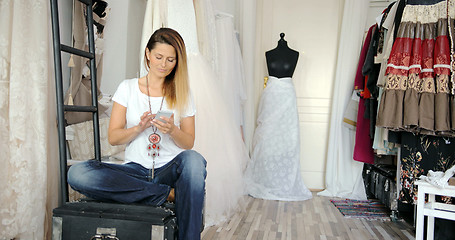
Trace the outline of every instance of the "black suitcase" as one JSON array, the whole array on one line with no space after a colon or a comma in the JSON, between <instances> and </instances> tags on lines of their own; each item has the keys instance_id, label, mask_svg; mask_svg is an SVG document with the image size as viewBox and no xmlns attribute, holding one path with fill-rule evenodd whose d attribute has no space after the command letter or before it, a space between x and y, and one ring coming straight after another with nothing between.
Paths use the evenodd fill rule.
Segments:
<instances>
[{"instance_id":1,"label":"black suitcase","mask_svg":"<svg viewBox=\"0 0 455 240\"><path fill-rule=\"evenodd\" d=\"M174 212L170 209L162 207L154 207L142 205L130 205L111 203L87 202L73 202L64 205L53 210L53 229L52 240L90 240L101 239L140 240L144 239L151 240L172 240L177 239L177 231L176 218Z\"/></svg>"}]
</instances>

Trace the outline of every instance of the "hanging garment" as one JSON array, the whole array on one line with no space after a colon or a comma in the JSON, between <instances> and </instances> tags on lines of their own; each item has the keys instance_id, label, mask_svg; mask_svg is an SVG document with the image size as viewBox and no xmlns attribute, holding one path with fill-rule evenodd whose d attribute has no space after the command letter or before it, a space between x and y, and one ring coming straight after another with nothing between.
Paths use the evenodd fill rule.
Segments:
<instances>
[{"instance_id":1,"label":"hanging garment","mask_svg":"<svg viewBox=\"0 0 455 240\"><path fill-rule=\"evenodd\" d=\"M353 156L353 159L357 161L366 163L370 164L374 164L374 152L372 146L373 142L369 134L370 124L370 119L364 118L365 110L365 99L360 97L359 103L357 119L356 135L355 140L355 144Z\"/></svg>"},{"instance_id":2,"label":"hanging garment","mask_svg":"<svg viewBox=\"0 0 455 240\"><path fill-rule=\"evenodd\" d=\"M374 153L372 147L372 143L371 139L369 135L370 123L370 119L364 117L366 107L365 106L365 100L371 97L369 90L366 85L367 78L362 73L362 69L364 65L371 42L373 33L378 25L374 24L376 25L371 26L365 38L364 42L359 59L359 62L357 67L357 71L354 83L354 89L360 92L360 98L358 104L357 121L356 127L355 144L353 152L353 159L357 161L372 164L374 163Z\"/></svg>"},{"instance_id":3,"label":"hanging garment","mask_svg":"<svg viewBox=\"0 0 455 240\"><path fill-rule=\"evenodd\" d=\"M197 30L197 34L200 52L206 59L210 64L215 72L218 72L217 67L217 35L216 31L215 16L212 0L198 0L193 2L195 10Z\"/></svg>"},{"instance_id":4,"label":"hanging garment","mask_svg":"<svg viewBox=\"0 0 455 240\"><path fill-rule=\"evenodd\" d=\"M291 78L278 78L270 76L268 80L267 85L261 97L258 110L257 127L255 131L253 142L253 151L251 160L248 165L245 174L247 189L247 193L254 197L259 198L272 200L293 201L306 200L312 198L312 195L305 185L302 179L300 169L300 132L295 90Z\"/></svg>"},{"instance_id":5,"label":"hanging garment","mask_svg":"<svg viewBox=\"0 0 455 240\"><path fill-rule=\"evenodd\" d=\"M219 80L228 106L231 107L239 130L243 123L243 105L246 100L246 91L243 67L243 62L239 44L235 34L234 26L232 17L221 15L217 15L216 22L218 49L217 47L218 57L217 65Z\"/></svg>"},{"instance_id":6,"label":"hanging garment","mask_svg":"<svg viewBox=\"0 0 455 240\"><path fill-rule=\"evenodd\" d=\"M74 55L71 55L70 60L68 64L71 68L71 83L65 95L65 104L72 105L88 106L92 104L91 81L90 64L90 60L86 58ZM108 15L102 6L103 2L98 2L98 4L94 4L97 10L98 14L94 14L95 40L94 38L95 44L96 75L98 90L97 95L100 95L99 87L101 83L100 78L101 80L103 61L104 24ZM88 51L89 46L88 45L87 38L85 4L76 1L73 5L74 10L73 17L73 47ZM92 113L87 112L83 113L79 112L65 112L65 118L69 124L74 124L92 120ZM103 113L108 108L98 103L98 109L99 113Z\"/></svg>"},{"instance_id":7,"label":"hanging garment","mask_svg":"<svg viewBox=\"0 0 455 240\"><path fill-rule=\"evenodd\" d=\"M378 98L378 102L381 102L381 98L382 96L385 79L385 72L387 68L387 64L393 44L393 35L395 27L394 22L397 15L400 5L398 2L391 7L389 12L381 26L383 30L384 34L384 41L382 47L382 52L378 53L376 57L377 61L380 62L380 71L378 77L377 84L379 91ZM373 147L378 155L396 155L398 148L395 143L388 142L388 129L376 126L373 144ZM377 112L379 109L376 109Z\"/></svg>"},{"instance_id":8,"label":"hanging garment","mask_svg":"<svg viewBox=\"0 0 455 240\"><path fill-rule=\"evenodd\" d=\"M374 148L376 154L379 155L397 155L399 145L397 144L389 141L388 137L389 133L389 130L385 128L380 127L376 127L373 143L373 150ZM382 95L383 89L382 87L379 87L379 97L378 101L380 101Z\"/></svg>"},{"instance_id":9,"label":"hanging garment","mask_svg":"<svg viewBox=\"0 0 455 240\"><path fill-rule=\"evenodd\" d=\"M386 81L378 112L377 125L383 127L394 130L402 130L417 133L436 135L452 135L450 117L450 90L449 86L450 64L450 47L448 39L447 4L446 0L432 5L412 5L408 3L405 7L395 41L393 45L386 71ZM453 1L450 1L449 14L452 18L455 13Z\"/></svg>"},{"instance_id":10,"label":"hanging garment","mask_svg":"<svg viewBox=\"0 0 455 240\"><path fill-rule=\"evenodd\" d=\"M142 37L142 46L144 46L155 29L153 25L159 27L163 26L171 28L179 32L184 40L186 46L189 78L190 87L196 104L196 114L195 125L196 129L194 149L203 155L207 162L205 217L205 227L220 223L228 219L241 207L240 203L244 194L243 171L248 159L248 154L237 126L222 96L221 91L211 66L199 52L194 6L192 1L180 0L159 1L159 9L151 8L158 0L148 0L147 5L144 26L148 25L148 28L144 27ZM162 19L165 14L168 19ZM152 18L154 23L158 22L158 24L152 24Z\"/></svg>"}]
</instances>

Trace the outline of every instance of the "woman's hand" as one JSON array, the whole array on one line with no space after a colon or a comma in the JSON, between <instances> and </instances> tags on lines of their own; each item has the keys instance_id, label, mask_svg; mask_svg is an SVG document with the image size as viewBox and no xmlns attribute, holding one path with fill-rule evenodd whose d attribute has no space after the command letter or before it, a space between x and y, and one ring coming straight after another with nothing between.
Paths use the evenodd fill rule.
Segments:
<instances>
[{"instance_id":1,"label":"woman's hand","mask_svg":"<svg viewBox=\"0 0 455 240\"><path fill-rule=\"evenodd\" d=\"M111 145L119 145L126 144L130 142L146 129L152 126L151 120L156 116L148 111L143 113L138 124L134 126L129 128L125 128L126 124L126 116L127 108L116 102L114 102L111 114L110 122L108 132L108 140Z\"/></svg>"},{"instance_id":2,"label":"woman's hand","mask_svg":"<svg viewBox=\"0 0 455 240\"><path fill-rule=\"evenodd\" d=\"M172 114L173 115L169 118L162 116L161 119L153 119L153 116L152 119L152 124L158 128L162 133L167 134L171 134L174 130L176 127L174 123L174 115Z\"/></svg>"},{"instance_id":3,"label":"woman's hand","mask_svg":"<svg viewBox=\"0 0 455 240\"><path fill-rule=\"evenodd\" d=\"M148 112L144 112L142 116L140 117L140 121L138 125L138 133L143 132L143 131L151 126L152 126L152 122L151 122L155 115L156 114L150 114L150 111L146 111Z\"/></svg>"},{"instance_id":4,"label":"woman's hand","mask_svg":"<svg viewBox=\"0 0 455 240\"><path fill-rule=\"evenodd\" d=\"M177 146L183 149L190 149L194 146L195 126L194 116L185 117L180 119L180 126L178 127L174 125L174 114L170 118L164 117L160 118L165 122L163 122L157 119L154 119L152 124L158 128L162 133L168 134Z\"/></svg>"}]
</instances>

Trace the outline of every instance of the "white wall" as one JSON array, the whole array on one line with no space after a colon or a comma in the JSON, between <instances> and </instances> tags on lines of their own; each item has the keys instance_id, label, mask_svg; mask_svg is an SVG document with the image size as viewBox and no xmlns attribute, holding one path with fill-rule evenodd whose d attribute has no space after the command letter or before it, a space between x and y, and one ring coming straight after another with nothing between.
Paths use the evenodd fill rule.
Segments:
<instances>
[{"instance_id":1,"label":"white wall","mask_svg":"<svg viewBox=\"0 0 455 240\"><path fill-rule=\"evenodd\" d=\"M302 8L303 13L290 21L302 23L288 29L290 33L294 32L299 33L294 36L289 36L290 42L295 41L295 45L302 53L300 60L300 68L297 68L295 74L295 84L297 95L297 104L299 113L301 141L301 170L304 181L308 188L313 189L324 189L326 154L328 145L328 136L330 113L330 107L332 100L331 92L333 87L337 55L338 39L341 23L344 1L334 0L325 0L323 1L306 1Z\"/></svg>"},{"instance_id":2,"label":"white wall","mask_svg":"<svg viewBox=\"0 0 455 240\"><path fill-rule=\"evenodd\" d=\"M233 15L234 17L235 28L238 29L239 21L239 0L213 0L212 2L214 10L224 12Z\"/></svg>"},{"instance_id":3,"label":"white wall","mask_svg":"<svg viewBox=\"0 0 455 240\"><path fill-rule=\"evenodd\" d=\"M225 0L213 0L212 3L215 10L217 10L225 12L235 16L237 15L237 11L236 7L238 2L238 0L233 0L229 1Z\"/></svg>"},{"instance_id":4,"label":"white wall","mask_svg":"<svg viewBox=\"0 0 455 240\"><path fill-rule=\"evenodd\" d=\"M338 39L341 23L344 1L336 0L323 0L317 1L311 0L255 0L257 18L256 41L249 46L255 45L255 66L247 70L254 71L254 78L245 80L253 82L253 89L248 96L253 102L255 112L261 94L263 90L263 77L267 75L264 53L268 50L275 48L281 32L286 34L286 39L290 47L300 52L300 56L296 70L293 77L296 90L301 132L301 172L306 185L312 189L324 189L324 184L330 110L330 105L332 98L329 94L332 90L335 71ZM109 94L113 94L122 79L135 77L139 67L138 55L140 50L140 40L145 9L146 0L109 0L110 14L107 20L105 31L105 46L103 72L101 83L101 92ZM216 10L228 13L234 16L236 24L236 29L240 30L244 23L240 23L240 18L249 15L242 11L243 2L239 0L213 0L213 5ZM388 0L371 2L367 27L373 24L374 20L389 3ZM255 115L250 118L255 119Z\"/></svg>"},{"instance_id":5,"label":"white wall","mask_svg":"<svg viewBox=\"0 0 455 240\"><path fill-rule=\"evenodd\" d=\"M104 33L104 40L103 72L101 77L100 90L106 94L113 94L122 80L130 78L136 77L139 67L139 48L142 29L143 19L145 11L146 0L107 0L110 11L107 18Z\"/></svg>"},{"instance_id":6,"label":"white wall","mask_svg":"<svg viewBox=\"0 0 455 240\"><path fill-rule=\"evenodd\" d=\"M129 0L128 16L127 33L128 36L127 41L127 50L126 57L127 61L126 64L125 77L128 78L137 77L138 73L139 75L140 65L139 54L143 52L145 46L140 46L142 34L142 30L144 19L146 4L147 0Z\"/></svg>"},{"instance_id":7,"label":"white wall","mask_svg":"<svg viewBox=\"0 0 455 240\"><path fill-rule=\"evenodd\" d=\"M103 71L100 84L100 90L106 94L113 94L117 88L118 85L123 79L137 77L139 70L139 54L143 50L140 45L143 21L147 0L106 0L110 9L104 32L104 44ZM224 0L213 0L213 6L215 10L225 12L234 16L236 29L238 29L239 19L238 6L239 0L230 1Z\"/></svg>"},{"instance_id":8,"label":"white wall","mask_svg":"<svg viewBox=\"0 0 455 240\"><path fill-rule=\"evenodd\" d=\"M267 73L264 53L268 50L275 48L281 32L285 32L289 47L301 52L293 78L296 91L300 124L301 156L301 171L305 184L311 189L324 189L325 174L330 112L330 107L332 100L331 94L334 83L335 71L341 22L344 5L344 1L332 0L311 1L307 0L258 0L258 23L257 37L258 41L255 72L256 88L254 97L257 103L262 92L263 78ZM375 18L391 3L387 0L380 1L376 0L371 2L368 16L367 28L375 23Z\"/></svg>"},{"instance_id":9,"label":"white wall","mask_svg":"<svg viewBox=\"0 0 455 240\"><path fill-rule=\"evenodd\" d=\"M366 32L368 29L368 28L376 22L377 17L381 15L383 10L391 3L395 1L393 0L371 0L370 3L367 20L367 26Z\"/></svg>"},{"instance_id":10,"label":"white wall","mask_svg":"<svg viewBox=\"0 0 455 240\"><path fill-rule=\"evenodd\" d=\"M142 50L140 45L143 21L147 0L107 0L110 11L106 21L104 33L104 44L103 71L100 82L100 89L102 93L109 94L115 93L117 87L123 79L137 77L139 69L139 55ZM239 19L239 0L230 1L224 0L213 0L213 6L215 10L225 12L234 16L236 29L238 29Z\"/></svg>"},{"instance_id":11,"label":"white wall","mask_svg":"<svg viewBox=\"0 0 455 240\"><path fill-rule=\"evenodd\" d=\"M263 78L267 73L264 53L268 50L275 48L281 32L285 32L285 38L289 47L300 52L298 63L293 78L296 91L300 125L301 159L301 171L305 185L311 189L323 189L328 136L331 97L330 93L332 89L335 71L339 31L344 1L332 0L311 1L307 0L289 0L285 1L275 0L258 1L258 27L258 43L256 73L257 89L255 98L259 99L262 92Z\"/></svg>"},{"instance_id":12,"label":"white wall","mask_svg":"<svg viewBox=\"0 0 455 240\"><path fill-rule=\"evenodd\" d=\"M62 0L57 1L58 7L59 18L60 38L61 43L68 46L72 46L72 10L73 6L72 1ZM70 81L70 69L67 65L69 60L70 55L62 51L62 71L63 89L65 93L68 88Z\"/></svg>"},{"instance_id":13,"label":"white wall","mask_svg":"<svg viewBox=\"0 0 455 240\"><path fill-rule=\"evenodd\" d=\"M116 0L108 1L109 14L106 20L106 24L104 30L104 44L103 67L103 71L100 84L100 91L107 94L113 94L121 80L125 78L126 70L125 68L126 64L126 54L127 50L126 46L127 40L127 23L128 11L128 1Z\"/></svg>"}]
</instances>

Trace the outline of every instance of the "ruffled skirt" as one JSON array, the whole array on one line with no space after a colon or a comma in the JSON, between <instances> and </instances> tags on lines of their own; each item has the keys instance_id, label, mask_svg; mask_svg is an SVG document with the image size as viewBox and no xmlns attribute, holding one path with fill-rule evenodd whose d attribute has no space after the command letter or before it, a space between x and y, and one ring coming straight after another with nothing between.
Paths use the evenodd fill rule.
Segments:
<instances>
[{"instance_id":1,"label":"ruffled skirt","mask_svg":"<svg viewBox=\"0 0 455 240\"><path fill-rule=\"evenodd\" d=\"M454 135L455 125L455 118L451 119L451 113L454 109L453 98L453 78L451 81L451 55L450 30L453 31L453 19L455 15L454 3L450 2L449 11L451 26L449 30L448 21L447 2L444 1L433 5L407 5L404 10L401 23L389 59L386 72L386 82L380 103L377 121L377 126L395 130L434 135Z\"/></svg>"}]
</instances>

